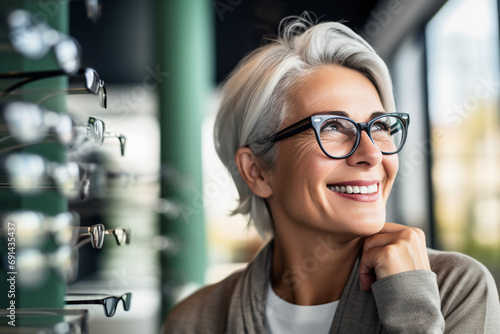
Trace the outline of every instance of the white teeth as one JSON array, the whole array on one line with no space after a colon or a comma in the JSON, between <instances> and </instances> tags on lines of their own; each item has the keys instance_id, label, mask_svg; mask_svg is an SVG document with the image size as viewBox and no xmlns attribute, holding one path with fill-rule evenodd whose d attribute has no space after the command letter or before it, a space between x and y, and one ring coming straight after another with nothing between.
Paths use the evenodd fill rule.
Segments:
<instances>
[{"instance_id":1,"label":"white teeth","mask_svg":"<svg viewBox=\"0 0 500 334\"><path fill-rule=\"evenodd\" d=\"M349 186L351 185L345 186L329 186L327 187L333 191L340 193L357 194L372 194L377 192L378 191L378 187L377 183L372 185L366 186Z\"/></svg>"}]
</instances>

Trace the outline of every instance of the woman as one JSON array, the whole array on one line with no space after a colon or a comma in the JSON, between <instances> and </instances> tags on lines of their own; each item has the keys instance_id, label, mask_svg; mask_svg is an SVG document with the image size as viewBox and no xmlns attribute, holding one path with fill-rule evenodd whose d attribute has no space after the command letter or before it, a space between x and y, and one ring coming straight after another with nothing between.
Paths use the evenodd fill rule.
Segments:
<instances>
[{"instance_id":1,"label":"woman","mask_svg":"<svg viewBox=\"0 0 500 334\"><path fill-rule=\"evenodd\" d=\"M271 239L245 270L235 273L219 283L203 288L174 308L169 315L165 327L166 333L405 333L500 333L500 306L494 280L485 267L465 255L427 250L423 232L415 228L385 222L385 206L398 169L398 153L404 145L410 116L396 112L391 82L386 65L366 42L343 24L328 22L312 26L304 16L284 23L280 38L248 55L222 86L222 100L215 127L216 148L221 159L232 173L241 200L235 213L249 214L260 234Z\"/></svg>"}]
</instances>

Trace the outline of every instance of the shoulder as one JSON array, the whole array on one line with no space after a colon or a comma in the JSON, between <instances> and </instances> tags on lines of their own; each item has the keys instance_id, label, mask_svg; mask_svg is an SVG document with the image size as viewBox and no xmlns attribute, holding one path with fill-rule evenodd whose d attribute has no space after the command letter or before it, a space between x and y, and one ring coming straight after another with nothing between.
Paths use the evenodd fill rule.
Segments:
<instances>
[{"instance_id":1,"label":"shoulder","mask_svg":"<svg viewBox=\"0 0 500 334\"><path fill-rule=\"evenodd\" d=\"M455 252L449 252L429 250L429 257L432 271L436 273L442 305L442 311L445 316L450 315L454 313L462 316L469 315L474 312L481 312L483 319L492 313L496 318L499 314L499 310L498 294L494 278L486 267L478 261L467 255Z\"/></svg>"},{"instance_id":2,"label":"shoulder","mask_svg":"<svg viewBox=\"0 0 500 334\"><path fill-rule=\"evenodd\" d=\"M438 283L445 283L448 281L455 281L455 283L462 281L472 281L476 284L480 281L485 281L485 283L489 283L494 282L491 274L483 264L471 257L462 253L445 251L441 251L430 249L428 251L432 271L436 273L438 279Z\"/></svg>"},{"instance_id":3,"label":"shoulder","mask_svg":"<svg viewBox=\"0 0 500 334\"><path fill-rule=\"evenodd\" d=\"M237 271L220 282L202 288L177 304L169 313L166 320L164 328L164 333L195 333L200 332L209 333L224 332L224 328L233 290L242 274L242 271Z\"/></svg>"}]
</instances>

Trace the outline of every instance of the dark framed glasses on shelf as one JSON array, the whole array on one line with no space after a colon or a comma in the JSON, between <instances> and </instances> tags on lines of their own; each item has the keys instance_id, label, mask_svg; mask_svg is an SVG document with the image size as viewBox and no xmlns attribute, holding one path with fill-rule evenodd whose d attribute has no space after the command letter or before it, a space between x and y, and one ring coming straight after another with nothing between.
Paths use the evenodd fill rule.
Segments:
<instances>
[{"instance_id":1,"label":"dark framed glasses on shelf","mask_svg":"<svg viewBox=\"0 0 500 334\"><path fill-rule=\"evenodd\" d=\"M29 72L18 72L0 73L0 80L11 80L22 79L22 80L3 89L0 96L12 95L13 93L18 91L23 94L45 94L45 97L38 101L39 104L51 98L65 94L91 94L99 96L99 103L102 108L107 108L107 93L104 81L100 79L98 74L93 68L84 68L77 71L74 75L84 79L84 87L80 88L71 88L60 90L50 90L20 89L24 86L35 81L60 76L69 75L65 72L60 70Z\"/></svg>"},{"instance_id":2,"label":"dark framed glasses on shelf","mask_svg":"<svg viewBox=\"0 0 500 334\"><path fill-rule=\"evenodd\" d=\"M117 306L120 300L122 301L124 310L127 311L130 309L132 293L128 292L120 296L112 296L104 294L91 294L71 293L67 293L65 303L69 305L94 304L99 305L103 305L105 315L108 317L112 317L116 312ZM93 296L105 296L107 297L92 299ZM82 297L89 297L83 299Z\"/></svg>"},{"instance_id":3,"label":"dark framed glasses on shelf","mask_svg":"<svg viewBox=\"0 0 500 334\"><path fill-rule=\"evenodd\" d=\"M334 159L341 159L346 158L353 154L360 144L362 130L366 132L374 145L378 147L382 154L395 154L401 151L406 141L408 128L410 120L409 115L404 113L380 113L367 123L358 123L347 117L345 112L339 111L329 113L310 116L276 133L276 135L270 141L277 142L283 140L309 129L313 128L318 144L325 155Z\"/></svg>"},{"instance_id":4,"label":"dark framed glasses on shelf","mask_svg":"<svg viewBox=\"0 0 500 334\"><path fill-rule=\"evenodd\" d=\"M8 37L14 51L29 59L39 59L43 57L52 49L56 60L59 66L64 73L73 74L80 68L81 47L75 39L52 28L44 21L34 17L29 11L22 9L17 9L10 12L7 16L6 20L8 32Z\"/></svg>"},{"instance_id":5,"label":"dark framed glasses on shelf","mask_svg":"<svg viewBox=\"0 0 500 334\"><path fill-rule=\"evenodd\" d=\"M76 244L78 235L76 234L74 229L80 225L80 216L75 212L63 212L50 216L36 211L20 210L3 214L0 221L1 226L0 235L6 236L11 229L15 227L16 235L16 245L22 248L33 247L40 248L48 242L49 238L52 238L58 246L68 245L73 246Z\"/></svg>"}]
</instances>

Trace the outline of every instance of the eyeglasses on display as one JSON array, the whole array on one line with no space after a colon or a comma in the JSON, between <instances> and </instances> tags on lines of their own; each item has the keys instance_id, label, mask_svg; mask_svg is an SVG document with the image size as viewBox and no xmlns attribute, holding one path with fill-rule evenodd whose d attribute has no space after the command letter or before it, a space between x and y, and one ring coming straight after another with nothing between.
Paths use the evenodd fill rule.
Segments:
<instances>
[{"instance_id":1,"label":"eyeglasses on display","mask_svg":"<svg viewBox=\"0 0 500 334\"><path fill-rule=\"evenodd\" d=\"M120 227L116 228L107 230L104 230L104 234L103 238L99 240L101 247L104 240L104 236L107 235L113 235L115 238L115 240L119 246L125 245L126 244L130 244L130 228L125 228ZM93 247L96 248L98 247L94 247L95 241L93 242L91 237L87 239L84 235L80 235L85 237L81 239L76 246L76 248L82 247L84 245L90 242L91 242Z\"/></svg>"},{"instance_id":2,"label":"eyeglasses on display","mask_svg":"<svg viewBox=\"0 0 500 334\"><path fill-rule=\"evenodd\" d=\"M19 249L16 253L16 266L17 278L16 283L23 287L35 288L43 285L47 280L51 272L54 271L63 279L68 282L73 281L76 277L78 266L78 252L74 251L72 247L68 245L58 247L54 252L45 253L36 248L25 248Z\"/></svg>"},{"instance_id":3,"label":"eyeglasses on display","mask_svg":"<svg viewBox=\"0 0 500 334\"><path fill-rule=\"evenodd\" d=\"M409 115L404 113L382 113L366 123L358 123L347 117L339 116L332 112L332 114L313 115L293 124L286 128L276 133L275 137L270 140L277 142L295 135L313 127L318 144L326 156L335 159L341 159L346 158L353 154L360 144L362 130L366 132L374 145L378 147L383 154L394 154L400 152L404 145L407 137L407 133L410 120ZM344 112L337 112L344 114Z\"/></svg>"},{"instance_id":4,"label":"eyeglasses on display","mask_svg":"<svg viewBox=\"0 0 500 334\"><path fill-rule=\"evenodd\" d=\"M120 296L111 296L103 294L88 294L68 293L65 303L70 305L91 304L103 305L104 310L106 317L111 317L115 314L118 303L120 300L122 301L124 310L128 311L130 308L132 293L128 292ZM107 296L107 297L95 299L69 299L75 297L82 297L84 296Z\"/></svg>"},{"instance_id":5,"label":"eyeglasses on display","mask_svg":"<svg viewBox=\"0 0 500 334\"><path fill-rule=\"evenodd\" d=\"M86 199L89 193L90 179L90 175L81 163L71 162L60 163L49 161L38 155L27 153L14 153L9 155L0 162L0 171L4 171L0 175L0 188L11 188L17 193L23 195L36 195L48 189L55 189L65 196L70 199Z\"/></svg>"},{"instance_id":6,"label":"eyeglasses on display","mask_svg":"<svg viewBox=\"0 0 500 334\"><path fill-rule=\"evenodd\" d=\"M34 247L42 247L47 241L49 237L53 238L58 246L68 245L73 246L76 244L78 235L73 228L80 226L80 216L75 212L62 212L52 216L46 215L40 212L23 210L10 212L3 215L0 220L2 235L8 235L10 226L15 226L16 234L16 245L21 248Z\"/></svg>"},{"instance_id":7,"label":"eyeglasses on display","mask_svg":"<svg viewBox=\"0 0 500 334\"><path fill-rule=\"evenodd\" d=\"M41 141L51 134L63 145L69 145L76 140L77 135L74 122L71 116L65 113L57 113L30 102L20 101L10 101L0 106L0 109L3 113L3 120L0 120L0 133L8 133L8 136L0 138L0 142L4 141L11 138L20 143L27 144L33 144Z\"/></svg>"},{"instance_id":8,"label":"eyeglasses on display","mask_svg":"<svg viewBox=\"0 0 500 334\"><path fill-rule=\"evenodd\" d=\"M105 138L115 137L119 140L120 146L120 152L123 157L125 150L126 138L123 134L107 132L105 122L100 119L93 117L89 117L88 121L87 130L87 137L92 139L96 144L103 145Z\"/></svg>"},{"instance_id":9,"label":"eyeglasses on display","mask_svg":"<svg viewBox=\"0 0 500 334\"><path fill-rule=\"evenodd\" d=\"M11 42L12 48L18 53L29 59L38 59L43 57L53 48L55 58L59 66L64 73L72 74L76 72L80 66L80 45L75 39L52 28L46 23L40 20L35 19L30 12L22 9L16 9L9 13L7 17L8 36Z\"/></svg>"},{"instance_id":10,"label":"eyeglasses on display","mask_svg":"<svg viewBox=\"0 0 500 334\"><path fill-rule=\"evenodd\" d=\"M30 102L20 101L10 101L0 105L0 120L0 143L8 140L13 139L23 145L13 145L0 149L0 154L9 152L24 147L24 145L32 145L43 141L47 138L54 137L61 144L70 150L78 150L84 141L88 140L98 145L103 145L105 138L115 137L119 140L121 156L125 153L126 137L122 134L109 132L105 131L106 126L103 120L94 117L90 117L86 126L76 125L76 122L71 115L64 113L57 113ZM8 134L2 137L2 134Z\"/></svg>"},{"instance_id":11,"label":"eyeglasses on display","mask_svg":"<svg viewBox=\"0 0 500 334\"><path fill-rule=\"evenodd\" d=\"M107 108L107 94L104 82L93 68L84 68L77 71L74 75L76 76L83 77L85 86L82 88L71 88L54 92L54 90L23 90L22 94L37 93L42 93L46 92L48 95L37 103L39 104L53 97L63 94L91 94L98 95L99 99L99 103L102 108ZM53 71L19 72L0 73L0 79L5 80L24 79L4 89L0 95L9 95L21 88L25 85L35 81L69 74L60 70L54 70Z\"/></svg>"},{"instance_id":12,"label":"eyeglasses on display","mask_svg":"<svg viewBox=\"0 0 500 334\"><path fill-rule=\"evenodd\" d=\"M95 224L88 227L73 227L78 233L78 239L85 238L86 243L90 241L93 248L97 249L101 249L104 243L105 227L103 224ZM82 241L79 241L75 246L75 248L80 248L84 243L82 245Z\"/></svg>"}]
</instances>

